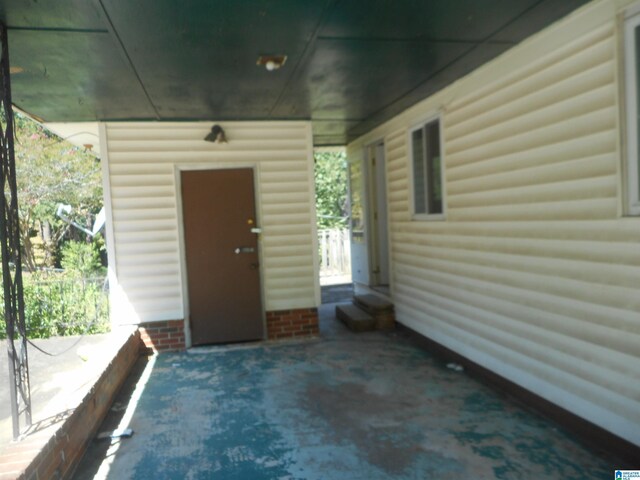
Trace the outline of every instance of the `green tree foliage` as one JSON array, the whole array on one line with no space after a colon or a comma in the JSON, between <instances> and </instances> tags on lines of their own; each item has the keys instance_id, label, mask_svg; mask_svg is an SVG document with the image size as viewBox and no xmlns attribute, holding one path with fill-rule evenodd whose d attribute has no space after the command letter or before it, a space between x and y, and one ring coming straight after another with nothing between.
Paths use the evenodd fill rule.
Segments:
<instances>
[{"instance_id":1,"label":"green tree foliage","mask_svg":"<svg viewBox=\"0 0 640 480\"><path fill-rule=\"evenodd\" d=\"M90 226L96 213L101 209L102 200L101 172L98 159L84 150L73 146L45 129L41 125L16 112L15 117L16 128L15 147L18 195L24 263L28 270L33 271L37 265L32 238L39 229L46 230L45 247L48 257L44 259L45 263L52 263L61 239L70 227L55 216L56 208L59 203L72 205L73 210L70 216L79 224Z\"/></svg>"},{"instance_id":2,"label":"green tree foliage","mask_svg":"<svg viewBox=\"0 0 640 480\"><path fill-rule=\"evenodd\" d=\"M348 192L348 180L346 156L344 152L328 151L316 151L315 156L315 176L317 223L319 229L334 228L346 228L348 224L348 202L347 198Z\"/></svg>"},{"instance_id":3,"label":"green tree foliage","mask_svg":"<svg viewBox=\"0 0 640 480\"><path fill-rule=\"evenodd\" d=\"M108 302L103 269L100 265L98 251L103 242L99 236L90 243L68 241L68 237L84 238L84 234L75 229L70 231L69 225L55 216L58 203L70 204L74 208L69 218L89 228L102 205L101 169L97 158L83 149L72 146L27 117L15 113L15 149L21 237L24 266L28 269L23 274L26 328L28 338L46 338L50 336L99 333L109 331ZM50 266L60 249L63 253L63 265L68 271L62 272L35 270L40 266ZM49 252L49 259L36 259L34 241L38 232L45 241L45 252ZM6 338L3 310L2 289L0 289L0 338Z\"/></svg>"}]
</instances>

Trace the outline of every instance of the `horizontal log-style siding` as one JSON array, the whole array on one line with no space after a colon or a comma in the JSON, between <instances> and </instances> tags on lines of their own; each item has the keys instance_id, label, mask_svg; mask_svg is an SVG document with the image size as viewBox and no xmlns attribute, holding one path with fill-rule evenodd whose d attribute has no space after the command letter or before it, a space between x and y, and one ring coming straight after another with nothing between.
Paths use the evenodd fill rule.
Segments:
<instances>
[{"instance_id":1,"label":"horizontal log-style siding","mask_svg":"<svg viewBox=\"0 0 640 480\"><path fill-rule=\"evenodd\" d=\"M184 318L186 305L183 286L185 274L181 259L177 168L257 167L256 185L258 221L263 230L260 241L264 304L267 311L316 307L317 301L315 218L311 132L307 122L223 122L229 142L225 144L214 144L203 141L213 122L169 123L112 123L105 124L103 146L110 199L117 285L114 289L113 308L115 321L121 323L136 323Z\"/></svg>"},{"instance_id":2,"label":"horizontal log-style siding","mask_svg":"<svg viewBox=\"0 0 640 480\"><path fill-rule=\"evenodd\" d=\"M387 166L393 297L399 321L514 382L636 444L640 444L640 219L621 216L623 155L621 147L617 16L620 2L600 1L586 7L508 52L496 60L352 143L347 150L350 161L360 161L364 145L384 138ZM437 110L442 113L445 165L446 221L412 221L410 207L409 129Z\"/></svg>"}]
</instances>

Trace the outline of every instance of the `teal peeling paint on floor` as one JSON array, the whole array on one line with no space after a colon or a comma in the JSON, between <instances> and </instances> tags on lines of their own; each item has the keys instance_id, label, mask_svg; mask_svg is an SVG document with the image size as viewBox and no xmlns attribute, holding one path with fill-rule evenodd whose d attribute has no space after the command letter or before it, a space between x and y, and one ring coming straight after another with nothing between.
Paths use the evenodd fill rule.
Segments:
<instances>
[{"instance_id":1,"label":"teal peeling paint on floor","mask_svg":"<svg viewBox=\"0 0 640 480\"><path fill-rule=\"evenodd\" d=\"M451 372L443 363L395 336L376 333L360 335L346 333L329 339L291 344L263 344L250 347L207 348L179 354L168 354L158 357L129 425L136 432L132 438L120 441L106 479L271 479L346 480L467 478L484 479L553 479L574 480L610 478L614 466L581 447L549 423L511 403L463 373Z\"/></svg>"}]
</instances>

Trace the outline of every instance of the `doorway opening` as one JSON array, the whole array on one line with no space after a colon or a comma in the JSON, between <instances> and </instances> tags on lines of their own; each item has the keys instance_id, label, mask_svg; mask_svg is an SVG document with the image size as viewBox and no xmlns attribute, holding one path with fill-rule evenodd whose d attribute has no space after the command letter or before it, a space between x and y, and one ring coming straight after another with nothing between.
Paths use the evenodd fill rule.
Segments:
<instances>
[{"instance_id":1,"label":"doorway opening","mask_svg":"<svg viewBox=\"0 0 640 480\"><path fill-rule=\"evenodd\" d=\"M360 161L353 161L349 163L351 218L352 271L354 281L357 286L375 290L386 295L390 294L389 248L386 184L386 164L384 143L380 141L366 146Z\"/></svg>"},{"instance_id":2,"label":"doorway opening","mask_svg":"<svg viewBox=\"0 0 640 480\"><path fill-rule=\"evenodd\" d=\"M336 303L350 299L353 293L351 270L351 254L349 226L348 178L346 156L345 148L328 148L314 151L314 167L319 257L320 261L319 271L322 294L322 303Z\"/></svg>"}]
</instances>

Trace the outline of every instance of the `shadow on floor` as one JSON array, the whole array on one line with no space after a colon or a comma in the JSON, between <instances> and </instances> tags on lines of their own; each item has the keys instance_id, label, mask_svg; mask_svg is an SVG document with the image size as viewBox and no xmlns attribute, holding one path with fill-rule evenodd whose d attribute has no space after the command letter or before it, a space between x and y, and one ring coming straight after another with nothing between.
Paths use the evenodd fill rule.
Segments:
<instances>
[{"instance_id":1,"label":"shadow on floor","mask_svg":"<svg viewBox=\"0 0 640 480\"><path fill-rule=\"evenodd\" d=\"M347 480L464 478L576 480L610 478L616 462L585 449L549 422L515 404L462 372L451 371L442 360L415 346L399 332L354 334L341 327L332 314L335 304L320 307L323 338L303 341L267 342L258 345L194 348L187 352L161 355L150 360L135 389L117 402L130 404L124 418L135 432L133 437L105 446L94 442L75 478L128 479L311 479ZM111 429L117 423L114 419L101 430Z\"/></svg>"},{"instance_id":2,"label":"shadow on floor","mask_svg":"<svg viewBox=\"0 0 640 480\"><path fill-rule=\"evenodd\" d=\"M119 443L128 441L128 437L118 438L101 438L104 432L113 432L121 426L127 428L130 418L125 418L128 412L130 417L135 408L136 390L149 364L149 357L141 356L134 365L128 377L123 384L102 424L99 429L96 437L89 446L75 475L76 479L106 478L106 474L101 476L100 470L104 463L108 463ZM140 383L139 395L144 386Z\"/></svg>"}]
</instances>

